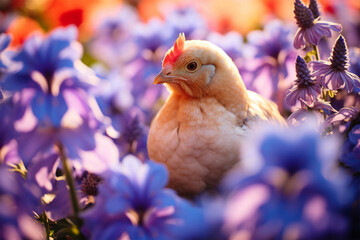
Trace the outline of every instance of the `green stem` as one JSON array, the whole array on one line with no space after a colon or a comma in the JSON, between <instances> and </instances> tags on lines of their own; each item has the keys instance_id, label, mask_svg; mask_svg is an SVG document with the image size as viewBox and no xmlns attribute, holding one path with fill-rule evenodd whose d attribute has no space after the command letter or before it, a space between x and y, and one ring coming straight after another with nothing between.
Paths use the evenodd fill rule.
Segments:
<instances>
[{"instance_id":1,"label":"green stem","mask_svg":"<svg viewBox=\"0 0 360 240\"><path fill-rule=\"evenodd\" d=\"M47 240L50 240L50 230L49 225L48 218L46 214L46 212L45 212L41 215L43 215L42 217L45 229L46 237Z\"/></svg>"},{"instance_id":2,"label":"green stem","mask_svg":"<svg viewBox=\"0 0 360 240\"><path fill-rule=\"evenodd\" d=\"M79 218L79 214L80 210L79 203L77 197L76 191L72 174L72 170L70 167L65 154L64 149L61 143L57 144L57 145L59 149L59 152L61 160L67 183L67 184L69 187L70 196L73 210L74 217L78 220Z\"/></svg>"},{"instance_id":3,"label":"green stem","mask_svg":"<svg viewBox=\"0 0 360 240\"><path fill-rule=\"evenodd\" d=\"M315 53L315 56L316 60L320 60L320 56L318 46L314 45L313 44L313 49Z\"/></svg>"}]
</instances>

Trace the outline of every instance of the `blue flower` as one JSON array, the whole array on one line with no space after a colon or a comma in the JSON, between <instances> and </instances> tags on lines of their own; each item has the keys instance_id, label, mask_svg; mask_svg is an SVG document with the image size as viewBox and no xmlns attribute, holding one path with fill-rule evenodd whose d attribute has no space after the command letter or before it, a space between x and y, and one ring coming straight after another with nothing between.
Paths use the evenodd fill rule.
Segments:
<instances>
[{"instance_id":1,"label":"blue flower","mask_svg":"<svg viewBox=\"0 0 360 240\"><path fill-rule=\"evenodd\" d=\"M340 24L330 23L332 22L321 21L319 17L315 19L312 9L307 8L302 2L301 0L295 0L294 5L294 9L295 17L297 21L299 28L295 35L293 44L296 49L303 48L310 45L317 45L322 37L325 36L329 38L332 36L331 30L337 32L341 32L342 28Z\"/></svg>"},{"instance_id":2,"label":"blue flower","mask_svg":"<svg viewBox=\"0 0 360 240\"><path fill-rule=\"evenodd\" d=\"M83 231L89 235L91 239L116 239L122 237L127 237L131 239L185 239L199 229L203 220L200 209L193 206L188 202L178 197L173 190L163 188L168 182L167 172L164 166L148 161L144 163L132 155L128 155L123 160L121 164L112 168L107 174L103 175L105 181L99 187L99 193L96 198L94 207L84 212L83 217L85 221L85 226Z\"/></svg>"},{"instance_id":3,"label":"blue flower","mask_svg":"<svg viewBox=\"0 0 360 240\"><path fill-rule=\"evenodd\" d=\"M331 58L330 56L329 61L311 61L309 64L313 70L313 74L316 78L317 82L322 85L331 90L345 89L348 93L352 91L354 87L360 87L360 78L356 75L352 73L347 70L349 65L348 51L346 43L344 38L341 34L337 39L332 51Z\"/></svg>"},{"instance_id":4,"label":"blue flower","mask_svg":"<svg viewBox=\"0 0 360 240\"><path fill-rule=\"evenodd\" d=\"M40 205L40 192L38 188L29 183L24 180L21 175L15 172L12 172L2 164L0 166L0 239L41 239L44 235L42 226L34 219L33 211L37 210Z\"/></svg>"},{"instance_id":5,"label":"blue flower","mask_svg":"<svg viewBox=\"0 0 360 240\"><path fill-rule=\"evenodd\" d=\"M118 151L113 142L100 133L102 115L97 109L95 99L86 92L99 80L95 74L80 61L82 50L80 43L76 41L77 31L74 27L56 29L47 36L36 35L26 41L23 47L12 58L13 64L18 66L6 74L3 85L5 90L9 90L13 94L9 100L15 108L13 128L16 132L15 138L17 143L19 155L26 167L37 168L30 165L43 165L54 171L54 161L47 161L46 155L52 152L55 146L60 144L64 146L68 158L75 161L80 161L85 169L96 172L105 170L109 161L118 162ZM49 171L49 176L54 174Z\"/></svg>"},{"instance_id":6,"label":"blue flower","mask_svg":"<svg viewBox=\"0 0 360 240\"><path fill-rule=\"evenodd\" d=\"M54 30L48 37L42 37L37 35L29 39L25 42L23 48L11 59L19 68L10 72L4 78L3 89L14 93L19 92L23 92L20 94L30 94L29 99L31 107L33 113L42 124L49 124L56 127L60 127L62 118L68 110L83 110L84 106L88 106L88 99L84 95L84 90L90 86L89 81L94 78L86 67L81 65L80 58L82 54L82 49L80 44L76 41L77 31L74 27ZM70 102L72 101L79 101L77 105Z\"/></svg>"},{"instance_id":7,"label":"blue flower","mask_svg":"<svg viewBox=\"0 0 360 240\"><path fill-rule=\"evenodd\" d=\"M347 176L337 169L336 154L339 146L337 140L333 138L321 138L312 126L304 125L288 129L271 126L261 130L250 140L244 145L243 152L245 175L235 171L224 183L228 193L225 204L223 228L230 238L245 233L252 239L260 239L264 238L279 239L289 238L304 239L313 238L317 239L328 238L347 238L351 229L349 216L354 193L349 189L350 183Z\"/></svg>"}]
</instances>

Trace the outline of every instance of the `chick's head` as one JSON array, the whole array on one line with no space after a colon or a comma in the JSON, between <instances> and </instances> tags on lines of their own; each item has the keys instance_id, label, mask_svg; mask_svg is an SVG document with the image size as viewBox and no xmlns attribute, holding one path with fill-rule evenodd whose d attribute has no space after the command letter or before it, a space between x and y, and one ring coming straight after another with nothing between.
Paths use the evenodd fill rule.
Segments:
<instances>
[{"instance_id":1,"label":"chick's head","mask_svg":"<svg viewBox=\"0 0 360 240\"><path fill-rule=\"evenodd\" d=\"M191 97L197 98L215 95L225 86L243 84L238 71L235 65L225 52L215 45L207 41L201 40L195 40L185 41L185 36L180 34L173 47L169 49L164 58L162 71L157 76L154 81L155 84L164 84L169 90L171 92L179 94L184 94Z\"/></svg>"}]
</instances>

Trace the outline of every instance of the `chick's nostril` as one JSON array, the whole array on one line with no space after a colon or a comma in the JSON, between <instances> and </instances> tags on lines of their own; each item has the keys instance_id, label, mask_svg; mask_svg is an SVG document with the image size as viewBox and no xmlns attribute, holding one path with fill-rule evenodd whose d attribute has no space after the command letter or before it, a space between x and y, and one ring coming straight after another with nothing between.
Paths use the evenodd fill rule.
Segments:
<instances>
[{"instance_id":1,"label":"chick's nostril","mask_svg":"<svg viewBox=\"0 0 360 240\"><path fill-rule=\"evenodd\" d=\"M171 73L171 71L167 71L169 72L165 72L165 75L170 75Z\"/></svg>"}]
</instances>

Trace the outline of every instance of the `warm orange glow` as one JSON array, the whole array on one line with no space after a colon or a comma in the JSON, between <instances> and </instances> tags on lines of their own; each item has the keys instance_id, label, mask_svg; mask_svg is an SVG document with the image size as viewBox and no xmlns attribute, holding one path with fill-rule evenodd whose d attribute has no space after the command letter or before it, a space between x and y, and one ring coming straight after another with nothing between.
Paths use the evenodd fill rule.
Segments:
<instances>
[{"instance_id":1,"label":"warm orange glow","mask_svg":"<svg viewBox=\"0 0 360 240\"><path fill-rule=\"evenodd\" d=\"M236 30L242 33L246 33L255 28L257 28L262 25L262 20L267 13L267 9L263 2L265 0L224 0L220 1L216 0L201 0L196 2L190 1L168 0L144 0L140 2L138 7L141 18L146 21L153 17L157 17L161 16L162 11L170 10L175 6L182 6L186 5L197 8L202 15L208 20L211 27L220 32L226 32L232 30Z\"/></svg>"},{"instance_id":2,"label":"warm orange glow","mask_svg":"<svg viewBox=\"0 0 360 240\"><path fill-rule=\"evenodd\" d=\"M103 10L112 8L113 6L121 4L122 0L76 0L78 1L70 0L48 0L47 8L45 9L44 14L51 29L60 26L75 25L79 28L80 38L85 39L90 35L93 29L93 23L92 19L95 13Z\"/></svg>"},{"instance_id":3,"label":"warm orange glow","mask_svg":"<svg viewBox=\"0 0 360 240\"><path fill-rule=\"evenodd\" d=\"M40 25L34 20L30 18L26 17L18 17L11 23L7 31L7 33L11 34L13 37L11 44L11 47L17 47L21 45L25 40L25 39L31 35L32 35L37 32L43 32L43 31Z\"/></svg>"}]
</instances>

